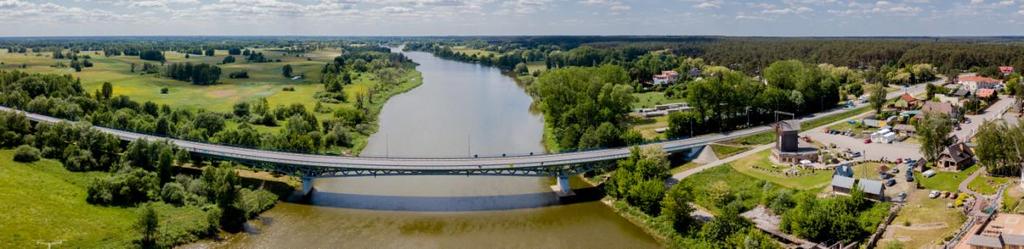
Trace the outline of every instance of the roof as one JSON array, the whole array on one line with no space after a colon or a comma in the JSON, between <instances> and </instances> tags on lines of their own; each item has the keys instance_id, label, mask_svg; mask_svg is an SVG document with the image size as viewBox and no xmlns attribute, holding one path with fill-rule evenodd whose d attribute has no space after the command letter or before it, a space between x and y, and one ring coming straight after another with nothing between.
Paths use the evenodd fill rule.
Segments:
<instances>
[{"instance_id":1,"label":"roof","mask_svg":"<svg viewBox=\"0 0 1024 249\"><path fill-rule=\"evenodd\" d=\"M993 89L979 89L977 92L977 97L982 98L987 98L991 97L995 94L995 90Z\"/></svg>"},{"instance_id":2,"label":"roof","mask_svg":"<svg viewBox=\"0 0 1024 249\"><path fill-rule=\"evenodd\" d=\"M951 94L952 96L963 97L967 96L970 92L967 89L959 88Z\"/></svg>"},{"instance_id":3,"label":"roof","mask_svg":"<svg viewBox=\"0 0 1024 249\"><path fill-rule=\"evenodd\" d=\"M1000 66L999 69L1002 73L1012 73L1014 71L1014 67L1010 66Z\"/></svg>"},{"instance_id":4,"label":"roof","mask_svg":"<svg viewBox=\"0 0 1024 249\"><path fill-rule=\"evenodd\" d=\"M990 83L1002 83L1002 81L1000 80L995 79L987 77L979 76L961 76L957 79L961 82L969 82Z\"/></svg>"},{"instance_id":5,"label":"roof","mask_svg":"<svg viewBox=\"0 0 1024 249\"><path fill-rule=\"evenodd\" d=\"M842 165L835 168L835 175L839 176L848 177L852 177L854 174L853 168L851 166L847 165ZM833 182L835 181L834 179Z\"/></svg>"},{"instance_id":6,"label":"roof","mask_svg":"<svg viewBox=\"0 0 1024 249\"><path fill-rule=\"evenodd\" d=\"M832 179L832 181L831 186L835 187L839 187L848 189L852 189L854 185L855 179L850 177L842 176L838 175L834 175Z\"/></svg>"},{"instance_id":7,"label":"roof","mask_svg":"<svg viewBox=\"0 0 1024 249\"><path fill-rule=\"evenodd\" d=\"M944 156L949 156L954 162L961 163L972 158L973 156L970 151L965 149L966 145L962 143L956 143L946 147L943 151L941 155Z\"/></svg>"},{"instance_id":8,"label":"roof","mask_svg":"<svg viewBox=\"0 0 1024 249\"><path fill-rule=\"evenodd\" d=\"M928 114L929 113L939 113L948 115L952 115L955 109L952 104L944 102L937 102L931 101L925 103L921 109L922 113Z\"/></svg>"},{"instance_id":9,"label":"roof","mask_svg":"<svg viewBox=\"0 0 1024 249\"><path fill-rule=\"evenodd\" d=\"M908 93L905 93L900 96L900 98L903 100L907 102L912 102L917 101L917 99Z\"/></svg>"},{"instance_id":10,"label":"roof","mask_svg":"<svg viewBox=\"0 0 1024 249\"><path fill-rule=\"evenodd\" d=\"M798 131L801 129L801 125L799 120L783 120L778 123L778 125L782 131L791 131L795 130Z\"/></svg>"},{"instance_id":11,"label":"roof","mask_svg":"<svg viewBox=\"0 0 1024 249\"><path fill-rule=\"evenodd\" d=\"M873 180L859 179L857 184L863 192L870 194L881 196L883 192L884 187L882 182Z\"/></svg>"},{"instance_id":12,"label":"roof","mask_svg":"<svg viewBox=\"0 0 1024 249\"><path fill-rule=\"evenodd\" d=\"M899 131L912 132L916 132L916 128L915 127L911 125L902 124L898 124L894 126L893 129Z\"/></svg>"}]
</instances>

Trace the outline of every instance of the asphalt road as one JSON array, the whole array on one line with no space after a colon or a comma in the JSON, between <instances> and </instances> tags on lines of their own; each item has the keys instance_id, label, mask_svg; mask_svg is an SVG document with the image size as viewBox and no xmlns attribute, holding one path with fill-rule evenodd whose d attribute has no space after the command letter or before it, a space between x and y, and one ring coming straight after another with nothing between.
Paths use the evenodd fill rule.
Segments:
<instances>
[{"instance_id":1,"label":"asphalt road","mask_svg":"<svg viewBox=\"0 0 1024 249\"><path fill-rule=\"evenodd\" d=\"M430 171L484 170L507 170L579 164L615 160L627 157L630 152L630 148L617 148L565 153L522 156L466 158L396 158L335 156L303 154L252 149L174 139L100 127L94 127L102 132L110 134L129 141L138 139L157 140L166 140L190 152L214 156L287 165L293 165L311 167L340 168L358 170L407 170ZM716 142L729 140L765 131L771 130L770 126L766 125L731 132L705 135L684 139L652 143L671 153ZM68 121L48 116L23 112L33 121L51 123ZM800 119L804 121L843 112L849 109L841 108ZM906 89L912 93L924 92L924 83ZM900 95L902 91L888 93L888 98L894 98ZM0 106L0 111L21 112L16 110ZM857 107L867 105L860 102Z\"/></svg>"}]
</instances>

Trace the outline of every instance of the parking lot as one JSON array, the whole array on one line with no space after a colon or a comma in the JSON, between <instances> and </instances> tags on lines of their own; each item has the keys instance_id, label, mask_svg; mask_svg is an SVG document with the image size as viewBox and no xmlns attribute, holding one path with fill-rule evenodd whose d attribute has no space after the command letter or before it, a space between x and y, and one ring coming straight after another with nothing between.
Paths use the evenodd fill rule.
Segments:
<instances>
[{"instance_id":1,"label":"parking lot","mask_svg":"<svg viewBox=\"0 0 1024 249\"><path fill-rule=\"evenodd\" d=\"M802 133L801 136L808 136L813 140L826 145L834 144L841 150L850 149L853 151L858 151L862 153L862 157L855 159L876 160L895 160L898 158L912 158L916 159L922 157L918 145L904 142L896 142L891 144L877 143L871 143L865 144L863 139L843 135L826 133L823 128L818 128Z\"/></svg>"}]
</instances>

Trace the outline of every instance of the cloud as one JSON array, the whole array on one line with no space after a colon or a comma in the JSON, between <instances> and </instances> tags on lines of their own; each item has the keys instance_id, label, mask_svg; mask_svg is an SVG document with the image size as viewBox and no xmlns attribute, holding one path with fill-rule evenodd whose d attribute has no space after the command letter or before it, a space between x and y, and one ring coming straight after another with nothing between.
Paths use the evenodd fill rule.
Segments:
<instances>
[{"instance_id":1,"label":"cloud","mask_svg":"<svg viewBox=\"0 0 1024 249\"><path fill-rule=\"evenodd\" d=\"M618 13L623 11L627 11L632 9L632 7L618 0L584 0L579 3L591 6L598 6L606 8L613 13Z\"/></svg>"}]
</instances>

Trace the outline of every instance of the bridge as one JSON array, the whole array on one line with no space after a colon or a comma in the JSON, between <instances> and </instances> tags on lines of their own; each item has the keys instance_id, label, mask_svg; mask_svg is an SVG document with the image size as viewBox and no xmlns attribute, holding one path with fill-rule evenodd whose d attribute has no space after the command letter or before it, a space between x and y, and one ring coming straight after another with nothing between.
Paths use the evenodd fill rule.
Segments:
<instances>
[{"instance_id":1,"label":"bridge","mask_svg":"<svg viewBox=\"0 0 1024 249\"><path fill-rule=\"evenodd\" d=\"M523 176L558 176L558 186L563 193L569 193L568 180L569 176L587 172L610 165L616 160L630 156L630 148L615 148L563 153L516 156L459 158L417 158L337 156L304 154L243 148L232 146L183 140L94 126L94 128L104 133L113 135L124 141L131 141L142 139L154 141L165 140L189 152L212 158L218 158L288 173L300 173L304 183L303 190L307 193L312 189L312 178L327 177L417 175L466 175ZM772 130L766 125L724 133L704 135L690 138L652 143L648 145L659 146L667 152L672 153ZM49 116L25 112L1 106L0 111L23 113L33 122L54 123L70 121ZM804 121L847 111L846 109L837 109L800 119ZM912 94L924 92L923 83L906 90ZM897 98L903 91L889 93L889 98ZM861 102L858 107L867 104Z\"/></svg>"}]
</instances>

